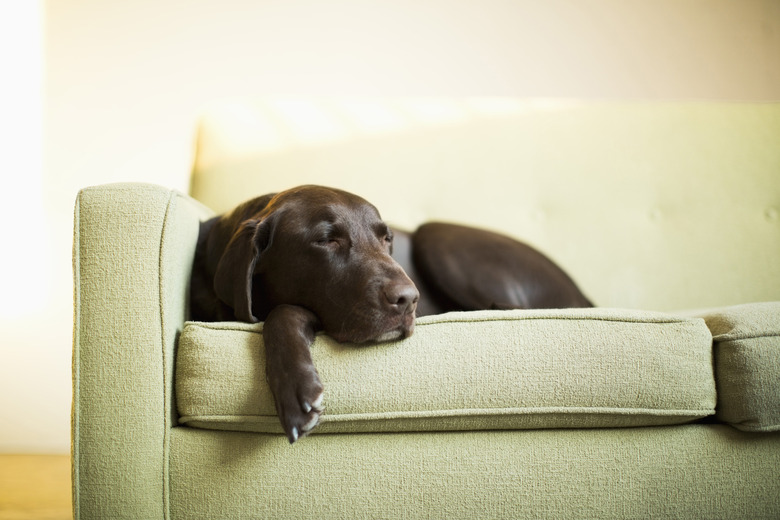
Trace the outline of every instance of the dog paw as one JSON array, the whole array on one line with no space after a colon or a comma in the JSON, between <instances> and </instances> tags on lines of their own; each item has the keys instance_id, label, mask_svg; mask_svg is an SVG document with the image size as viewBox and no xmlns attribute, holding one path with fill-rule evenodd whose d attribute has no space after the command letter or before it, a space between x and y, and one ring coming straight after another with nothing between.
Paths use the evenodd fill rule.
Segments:
<instances>
[{"instance_id":1,"label":"dog paw","mask_svg":"<svg viewBox=\"0 0 780 520\"><path fill-rule=\"evenodd\" d=\"M269 378L269 384L274 395L277 411L281 424L288 439L291 444L305 436L318 424L323 410L323 386L313 365L303 369L297 370L282 377Z\"/></svg>"}]
</instances>

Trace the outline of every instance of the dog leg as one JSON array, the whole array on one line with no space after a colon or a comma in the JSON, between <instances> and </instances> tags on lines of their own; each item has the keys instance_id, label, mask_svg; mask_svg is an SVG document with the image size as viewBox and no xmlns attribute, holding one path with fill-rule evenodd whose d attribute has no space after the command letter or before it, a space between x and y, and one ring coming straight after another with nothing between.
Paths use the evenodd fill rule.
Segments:
<instances>
[{"instance_id":1,"label":"dog leg","mask_svg":"<svg viewBox=\"0 0 780 520\"><path fill-rule=\"evenodd\" d=\"M278 416L290 443L293 443L308 433L318 424L322 411L323 387L311 357L310 346L314 339L314 335L319 326L319 321L315 315L302 307L291 305L279 305L270 312L264 323L263 334L266 352L266 377L274 397Z\"/></svg>"}]
</instances>

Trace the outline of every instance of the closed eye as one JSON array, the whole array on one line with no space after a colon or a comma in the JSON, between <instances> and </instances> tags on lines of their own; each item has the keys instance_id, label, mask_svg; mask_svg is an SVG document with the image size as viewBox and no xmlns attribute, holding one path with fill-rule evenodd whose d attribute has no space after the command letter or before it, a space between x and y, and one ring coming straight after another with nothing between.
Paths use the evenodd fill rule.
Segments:
<instances>
[{"instance_id":1,"label":"closed eye","mask_svg":"<svg viewBox=\"0 0 780 520\"><path fill-rule=\"evenodd\" d=\"M310 237L312 244L323 247L336 247L340 245L342 239L338 229L333 223L325 221L327 222L322 222L312 228Z\"/></svg>"},{"instance_id":2,"label":"closed eye","mask_svg":"<svg viewBox=\"0 0 780 520\"><path fill-rule=\"evenodd\" d=\"M347 251L351 249L352 243L348 236L342 233L337 228L329 227L313 237L312 242L315 246L333 251L341 250L342 251Z\"/></svg>"},{"instance_id":3,"label":"closed eye","mask_svg":"<svg viewBox=\"0 0 780 520\"><path fill-rule=\"evenodd\" d=\"M341 247L345 242L344 240L337 237L322 237L314 241L315 245L322 247L327 247L334 248Z\"/></svg>"},{"instance_id":4,"label":"closed eye","mask_svg":"<svg viewBox=\"0 0 780 520\"><path fill-rule=\"evenodd\" d=\"M385 224L382 222L374 226L374 231L377 237L382 241L392 246L393 240L393 234L391 229Z\"/></svg>"}]
</instances>

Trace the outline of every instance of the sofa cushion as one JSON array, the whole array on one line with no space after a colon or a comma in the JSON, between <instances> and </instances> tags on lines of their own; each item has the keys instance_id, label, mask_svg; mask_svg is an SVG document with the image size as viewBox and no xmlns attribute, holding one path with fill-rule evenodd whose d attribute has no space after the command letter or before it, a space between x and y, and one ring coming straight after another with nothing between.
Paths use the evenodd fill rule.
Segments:
<instances>
[{"instance_id":1,"label":"sofa cushion","mask_svg":"<svg viewBox=\"0 0 780 520\"><path fill-rule=\"evenodd\" d=\"M353 432L643 426L682 423L713 414L716 398L711 359L711 335L703 320L636 311L599 309L492 311L456 313L420 318L414 336L402 341L363 346L341 344L320 333L312 346L313 358L325 387L325 413L316 432ZM181 333L177 357L176 394L181 423L202 428L281 433L273 400L265 380L262 324L188 322Z\"/></svg>"},{"instance_id":2,"label":"sofa cushion","mask_svg":"<svg viewBox=\"0 0 780 520\"><path fill-rule=\"evenodd\" d=\"M743 431L759 432L780 431L780 302L769 302L742 305L709 311L702 314L714 337L715 369L718 395L717 414L718 418Z\"/></svg>"}]
</instances>

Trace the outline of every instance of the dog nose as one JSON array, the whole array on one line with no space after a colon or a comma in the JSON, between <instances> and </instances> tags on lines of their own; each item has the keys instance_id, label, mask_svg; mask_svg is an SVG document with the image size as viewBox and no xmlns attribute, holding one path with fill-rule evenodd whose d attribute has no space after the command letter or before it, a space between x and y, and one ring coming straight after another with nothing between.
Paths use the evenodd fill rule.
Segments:
<instances>
[{"instance_id":1,"label":"dog nose","mask_svg":"<svg viewBox=\"0 0 780 520\"><path fill-rule=\"evenodd\" d=\"M385 286L384 293L386 298L390 306L402 314L410 313L415 311L417 303L419 299L419 292L413 284L398 283Z\"/></svg>"}]
</instances>

